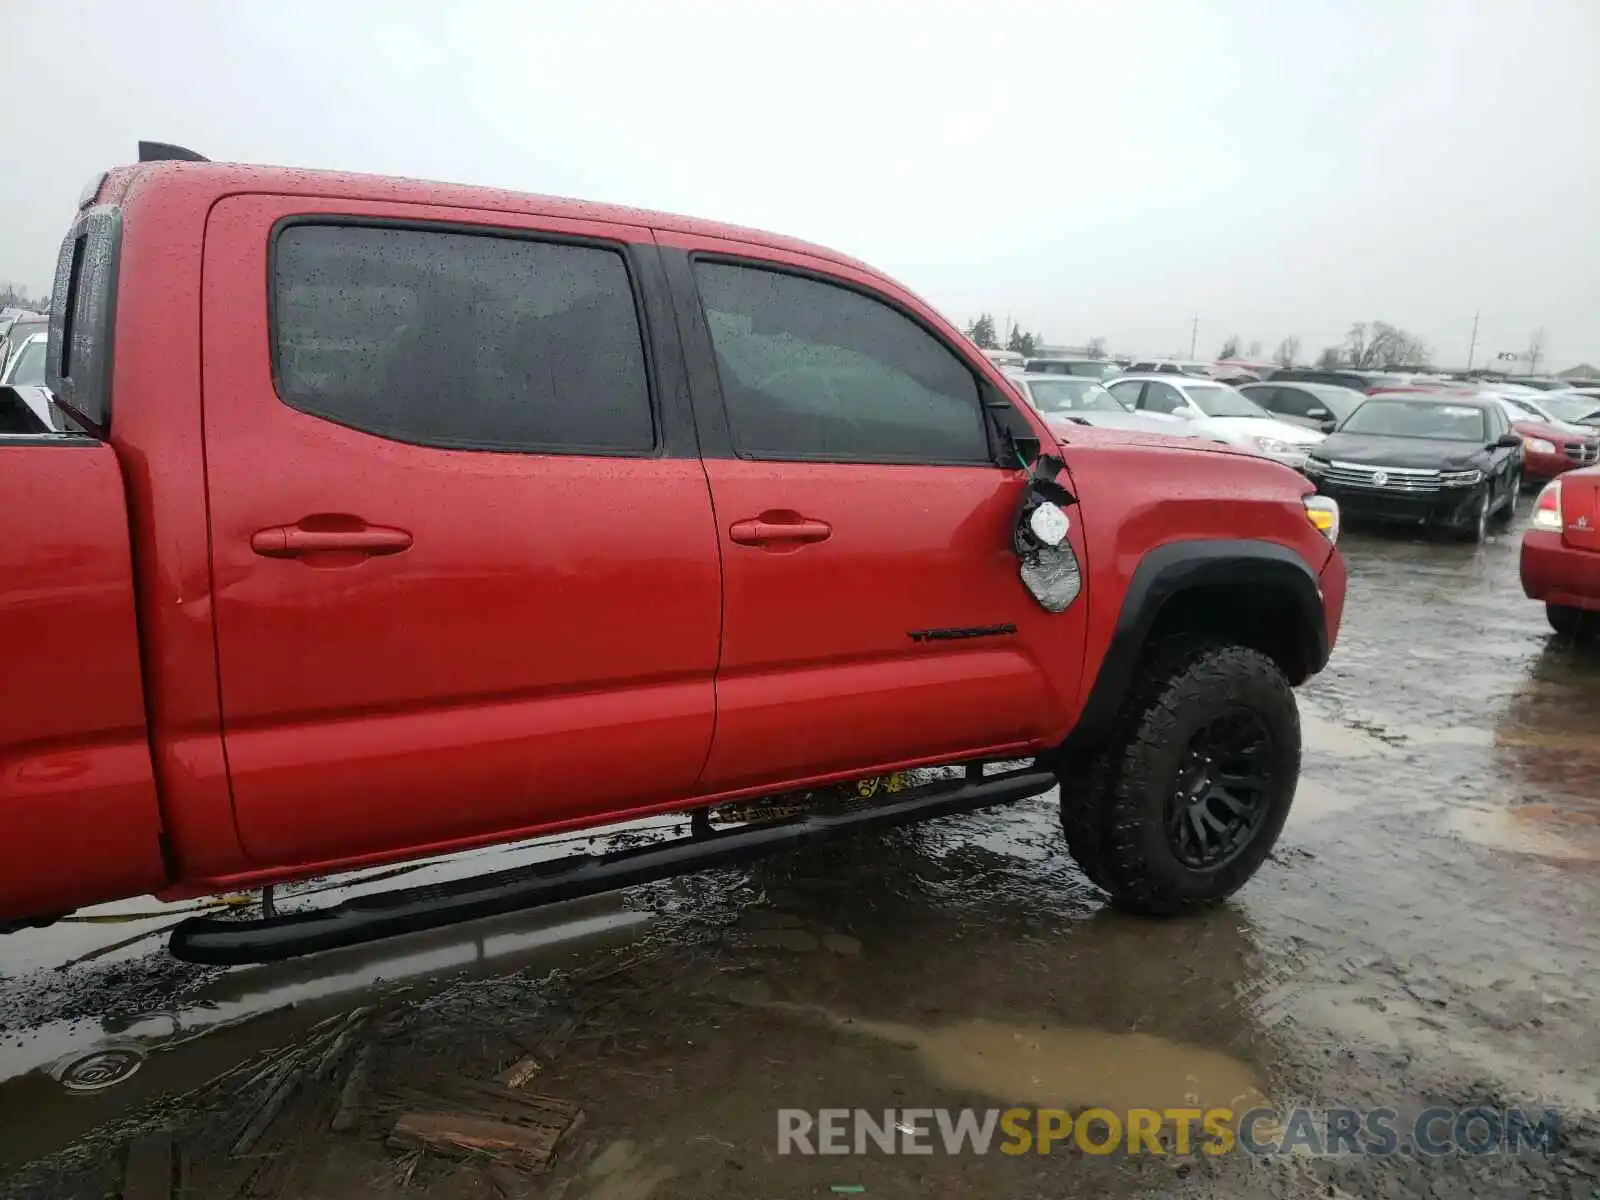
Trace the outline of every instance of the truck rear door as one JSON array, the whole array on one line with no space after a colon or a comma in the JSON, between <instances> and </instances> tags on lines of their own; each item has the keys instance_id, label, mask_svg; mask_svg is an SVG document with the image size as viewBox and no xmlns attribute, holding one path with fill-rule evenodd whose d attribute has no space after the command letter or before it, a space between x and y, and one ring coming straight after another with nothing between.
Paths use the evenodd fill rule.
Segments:
<instances>
[{"instance_id":1,"label":"truck rear door","mask_svg":"<svg viewBox=\"0 0 1600 1200\"><path fill-rule=\"evenodd\" d=\"M1041 738L1076 697L1084 635L1081 603L1056 616L1041 610L1019 581L1011 531L1025 485L1022 471L995 464L985 436L978 369L939 336L911 298L886 295L872 275L833 263L704 236L657 231L678 307L722 548L726 593L715 741L702 783L707 791L752 787L774 776L799 779L1011 746Z\"/></svg>"},{"instance_id":2,"label":"truck rear door","mask_svg":"<svg viewBox=\"0 0 1600 1200\"><path fill-rule=\"evenodd\" d=\"M123 484L113 449L87 436L27 429L32 416L15 403L10 388L0 390L0 456L0 619L4 650L0 699L0 922L58 914L80 906L156 890L166 882L160 843L161 825L147 736Z\"/></svg>"},{"instance_id":3,"label":"truck rear door","mask_svg":"<svg viewBox=\"0 0 1600 1200\"><path fill-rule=\"evenodd\" d=\"M305 864L496 839L690 793L711 745L721 600L718 547L651 234L639 227L399 204L241 194L213 207L205 236L204 353L205 430L224 735L239 831L250 856L265 864Z\"/></svg>"}]
</instances>

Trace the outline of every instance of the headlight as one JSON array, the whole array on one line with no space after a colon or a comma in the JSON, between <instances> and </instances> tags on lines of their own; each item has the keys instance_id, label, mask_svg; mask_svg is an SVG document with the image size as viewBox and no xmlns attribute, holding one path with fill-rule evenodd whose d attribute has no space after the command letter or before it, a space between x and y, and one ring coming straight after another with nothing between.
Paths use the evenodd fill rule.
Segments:
<instances>
[{"instance_id":1,"label":"headlight","mask_svg":"<svg viewBox=\"0 0 1600 1200\"><path fill-rule=\"evenodd\" d=\"M1340 530L1340 513L1337 501L1325 496L1313 494L1304 497L1304 504L1307 516L1311 523L1329 540L1330 544L1336 545Z\"/></svg>"},{"instance_id":2,"label":"headlight","mask_svg":"<svg viewBox=\"0 0 1600 1200\"><path fill-rule=\"evenodd\" d=\"M1302 468L1307 475L1321 475L1326 471L1329 465L1327 462L1313 457L1308 457Z\"/></svg>"},{"instance_id":3,"label":"headlight","mask_svg":"<svg viewBox=\"0 0 1600 1200\"><path fill-rule=\"evenodd\" d=\"M1467 469L1463 470L1445 471L1441 473L1440 480L1441 484L1446 487L1466 487L1475 486L1483 480L1484 476L1482 471L1477 469Z\"/></svg>"},{"instance_id":4,"label":"headlight","mask_svg":"<svg viewBox=\"0 0 1600 1200\"><path fill-rule=\"evenodd\" d=\"M1257 448L1265 454L1280 456L1289 456L1304 453L1297 448L1278 439L1263 436L1259 436L1252 439Z\"/></svg>"},{"instance_id":5,"label":"headlight","mask_svg":"<svg viewBox=\"0 0 1600 1200\"><path fill-rule=\"evenodd\" d=\"M1543 488L1536 501L1530 524L1533 529L1554 532L1562 532L1561 501L1561 482L1555 479Z\"/></svg>"},{"instance_id":6,"label":"headlight","mask_svg":"<svg viewBox=\"0 0 1600 1200\"><path fill-rule=\"evenodd\" d=\"M1535 437L1523 437L1524 448L1528 451L1539 454L1551 455L1557 453L1555 444L1547 440Z\"/></svg>"}]
</instances>

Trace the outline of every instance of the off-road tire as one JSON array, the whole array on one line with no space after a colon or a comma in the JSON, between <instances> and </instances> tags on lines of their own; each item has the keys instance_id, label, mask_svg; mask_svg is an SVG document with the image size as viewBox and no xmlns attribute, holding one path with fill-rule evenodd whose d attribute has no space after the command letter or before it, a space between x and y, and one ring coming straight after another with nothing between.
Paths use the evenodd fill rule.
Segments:
<instances>
[{"instance_id":1,"label":"off-road tire","mask_svg":"<svg viewBox=\"0 0 1600 1200\"><path fill-rule=\"evenodd\" d=\"M1591 613L1574 607L1551 604L1546 604L1547 619L1551 627L1557 634L1576 639L1586 639L1600 636L1600 614Z\"/></svg>"},{"instance_id":2,"label":"off-road tire","mask_svg":"<svg viewBox=\"0 0 1600 1200\"><path fill-rule=\"evenodd\" d=\"M1061 819L1069 850L1086 876L1123 908L1151 916L1170 916L1210 905L1234 893L1253 876L1272 849L1288 815L1299 773L1301 740L1298 712L1292 689L1280 668L1264 654L1241 646L1178 640L1153 650L1106 746L1088 761L1061 766ZM1168 843L1164 818L1167 799L1177 782L1180 763L1191 738L1222 710L1241 707L1260 715L1270 735L1268 805L1261 825L1235 857L1210 870L1196 870L1182 863Z\"/></svg>"}]
</instances>

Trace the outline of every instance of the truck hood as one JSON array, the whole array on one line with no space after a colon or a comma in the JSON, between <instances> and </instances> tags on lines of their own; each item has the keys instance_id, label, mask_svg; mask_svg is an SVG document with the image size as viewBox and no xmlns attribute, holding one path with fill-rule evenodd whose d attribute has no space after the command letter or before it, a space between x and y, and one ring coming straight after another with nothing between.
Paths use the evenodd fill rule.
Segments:
<instances>
[{"instance_id":1,"label":"truck hood","mask_svg":"<svg viewBox=\"0 0 1600 1200\"><path fill-rule=\"evenodd\" d=\"M1063 444L1085 446L1134 445L1180 451L1215 453L1256 458L1230 445L1208 440L1194 434L1168 432L1166 426L1160 431L1086 424L1053 417L1046 420L1050 429ZM1191 423L1173 420L1171 426L1187 430Z\"/></svg>"},{"instance_id":2,"label":"truck hood","mask_svg":"<svg viewBox=\"0 0 1600 1200\"><path fill-rule=\"evenodd\" d=\"M1316 458L1327 461L1337 460L1373 466L1426 469L1465 469L1477 464L1486 451L1483 444L1450 439L1431 439L1334 432L1315 448Z\"/></svg>"},{"instance_id":3,"label":"truck hood","mask_svg":"<svg viewBox=\"0 0 1600 1200\"><path fill-rule=\"evenodd\" d=\"M1053 413L1047 418L1052 424L1052 428L1089 426L1104 428L1136 431L1182 437L1193 436L1187 429L1188 424L1169 415L1137 412L1114 412L1093 410L1068 413Z\"/></svg>"}]
</instances>

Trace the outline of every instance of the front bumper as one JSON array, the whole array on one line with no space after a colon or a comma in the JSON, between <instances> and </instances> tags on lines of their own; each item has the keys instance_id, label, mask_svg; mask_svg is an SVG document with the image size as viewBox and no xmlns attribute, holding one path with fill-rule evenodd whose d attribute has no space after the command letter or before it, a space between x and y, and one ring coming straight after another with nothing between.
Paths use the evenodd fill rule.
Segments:
<instances>
[{"instance_id":1,"label":"front bumper","mask_svg":"<svg viewBox=\"0 0 1600 1200\"><path fill-rule=\"evenodd\" d=\"M1530 598L1552 604L1600 612L1600 553L1575 548L1564 544L1560 532L1530 529L1524 535L1521 548L1520 573L1524 594Z\"/></svg>"},{"instance_id":2,"label":"front bumper","mask_svg":"<svg viewBox=\"0 0 1600 1200\"><path fill-rule=\"evenodd\" d=\"M1331 484L1325 480L1311 475L1318 493L1338 501L1342 514L1357 519L1454 526L1468 526L1475 520L1477 505L1488 485L1481 483L1468 487L1442 487L1424 490L1397 490L1366 486Z\"/></svg>"},{"instance_id":3,"label":"front bumper","mask_svg":"<svg viewBox=\"0 0 1600 1200\"><path fill-rule=\"evenodd\" d=\"M1553 454L1534 453L1525 448L1523 458L1523 477L1529 482L1546 482L1565 472L1589 464L1572 459L1560 448Z\"/></svg>"}]
</instances>

